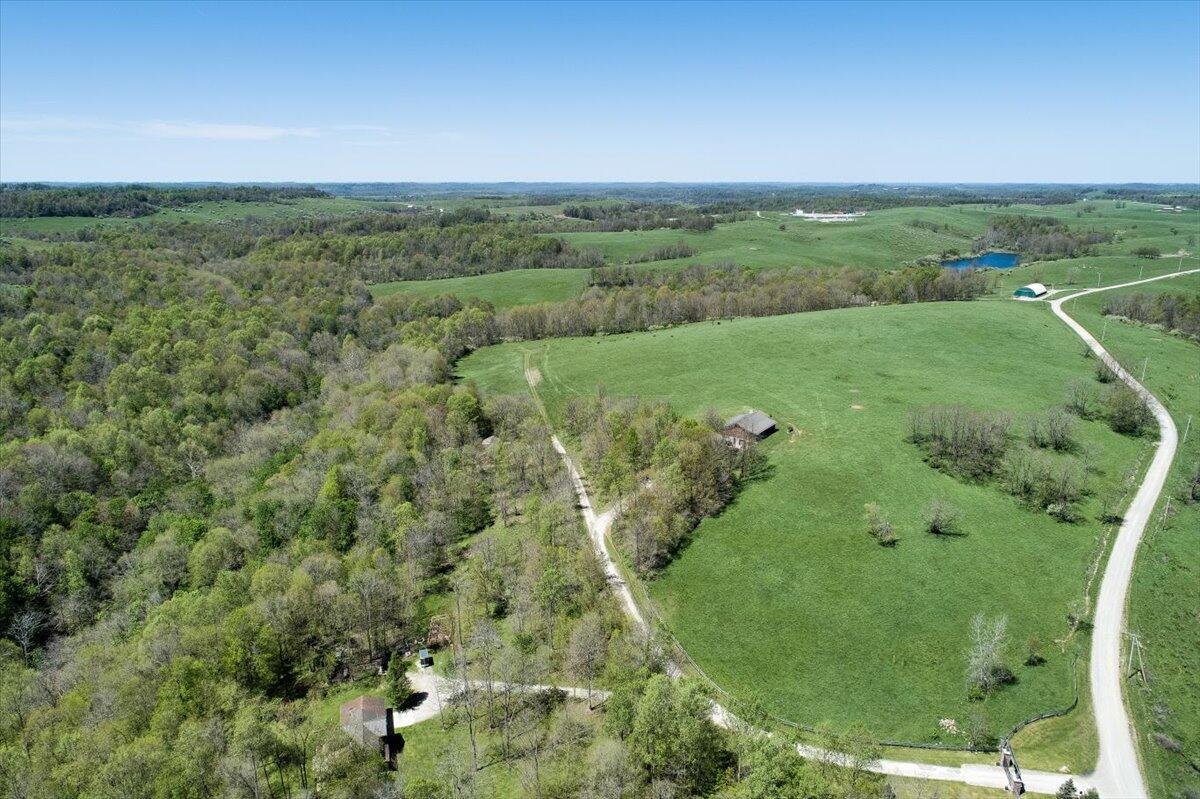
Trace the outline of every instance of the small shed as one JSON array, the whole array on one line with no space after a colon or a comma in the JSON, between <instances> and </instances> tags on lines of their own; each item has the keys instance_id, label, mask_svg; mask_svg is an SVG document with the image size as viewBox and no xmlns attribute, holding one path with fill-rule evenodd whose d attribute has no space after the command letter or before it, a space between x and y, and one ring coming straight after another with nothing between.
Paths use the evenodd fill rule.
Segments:
<instances>
[{"instance_id":1,"label":"small shed","mask_svg":"<svg viewBox=\"0 0 1200 799\"><path fill-rule=\"evenodd\" d=\"M421 667L432 667L433 663L433 658L429 649L423 648L419 650L418 657L418 665Z\"/></svg>"},{"instance_id":2,"label":"small shed","mask_svg":"<svg viewBox=\"0 0 1200 799\"><path fill-rule=\"evenodd\" d=\"M725 442L736 449L743 449L750 443L755 443L767 437L776 431L777 423L763 412L755 410L734 417L727 421L720 434Z\"/></svg>"},{"instance_id":3,"label":"small shed","mask_svg":"<svg viewBox=\"0 0 1200 799\"><path fill-rule=\"evenodd\" d=\"M1015 291L1013 296L1017 298L1033 299L1045 296L1048 292L1046 287L1040 283L1032 283L1021 287Z\"/></svg>"}]
</instances>

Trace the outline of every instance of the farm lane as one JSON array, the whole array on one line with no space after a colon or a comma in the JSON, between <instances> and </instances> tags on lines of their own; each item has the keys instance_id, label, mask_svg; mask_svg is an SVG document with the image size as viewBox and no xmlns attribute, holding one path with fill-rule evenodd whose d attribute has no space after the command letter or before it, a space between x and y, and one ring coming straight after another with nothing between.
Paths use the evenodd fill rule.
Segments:
<instances>
[{"instance_id":1,"label":"farm lane","mask_svg":"<svg viewBox=\"0 0 1200 799\"><path fill-rule=\"evenodd\" d=\"M437 716L445 706L468 685L465 681L436 674L430 669L420 669L406 673L414 692L426 696L416 707L405 710L392 710L394 727L398 729L412 726ZM570 698L595 702L606 700L610 695L610 691L570 686L542 685L529 685L492 681L491 686L494 691L500 693L535 693L560 691ZM487 690L488 682L481 680L472 680L468 683L472 689Z\"/></svg>"},{"instance_id":2,"label":"farm lane","mask_svg":"<svg viewBox=\"0 0 1200 799\"><path fill-rule=\"evenodd\" d=\"M1121 366L1093 335L1063 310L1063 303L1092 293L1128 287L1198 272L1200 269L1191 269L1131 282L1083 290L1050 301L1051 310L1086 343L1090 349L1139 395L1152 411L1159 425L1160 437L1152 463L1124 517L1102 578L1095 611L1089 674L1093 695L1093 707L1099 735L1099 759L1091 779L1102 797L1143 798L1147 793L1138 758L1134 732L1124 701L1120 654L1128 592L1139 543L1167 478L1176 450L1178 434L1170 413L1160 401Z\"/></svg>"}]
</instances>

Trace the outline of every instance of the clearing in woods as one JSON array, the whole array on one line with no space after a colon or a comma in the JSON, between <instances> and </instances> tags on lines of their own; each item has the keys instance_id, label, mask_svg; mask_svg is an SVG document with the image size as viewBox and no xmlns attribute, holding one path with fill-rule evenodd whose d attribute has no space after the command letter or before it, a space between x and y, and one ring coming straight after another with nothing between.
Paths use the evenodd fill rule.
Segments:
<instances>
[{"instance_id":1,"label":"clearing in woods","mask_svg":"<svg viewBox=\"0 0 1200 799\"><path fill-rule=\"evenodd\" d=\"M449 294L464 300L475 298L484 299L498 308L567 300L582 294L588 284L588 269L524 269L470 276L431 280L413 280L374 284L370 289L373 296L378 298L397 293L405 293L428 297Z\"/></svg>"},{"instance_id":2,"label":"clearing in woods","mask_svg":"<svg viewBox=\"0 0 1200 799\"><path fill-rule=\"evenodd\" d=\"M542 373L538 392L556 421L572 396L594 392L601 382L609 395L664 399L682 413L698 415L711 406L728 415L749 407L760 408L800 435L777 434L765 444L771 475L748 486L723 513L702 523L687 546L661 576L649 583L650 594L687 651L718 683L738 697L757 696L775 713L802 723L861 724L883 739L963 742L938 730L939 719L983 715L995 735L1036 713L1072 702L1072 658L1087 649L1083 633L1067 638L1067 614L1083 597L1085 575L1105 526L1098 519L1103 504L1124 494L1126 477L1149 450L1150 440L1119 437L1101 421L1079 422L1077 436L1093 472L1080 523L1065 524L1025 507L994 484L968 484L930 468L905 437L909 410L923 405L952 403L1010 412L1015 418L1013 447L1024 445L1025 418L1062 403L1069 382L1093 379L1093 361L1082 357L1079 341L1040 304L981 302L852 309L687 326L648 333L503 345L482 350L461 361L460 374L493 392L525 393L525 357ZM970 619L977 613L1008 616L1011 641L1004 658L1018 680L981 703L966 701L964 673ZM941 540L923 531L922 516L935 497L962 508L964 536ZM895 526L901 542L894 548L879 547L865 531L863 505L875 501ZM1044 665L1024 666L1025 641L1034 634L1044 643ZM1090 763L1039 764L1085 770Z\"/></svg>"}]
</instances>

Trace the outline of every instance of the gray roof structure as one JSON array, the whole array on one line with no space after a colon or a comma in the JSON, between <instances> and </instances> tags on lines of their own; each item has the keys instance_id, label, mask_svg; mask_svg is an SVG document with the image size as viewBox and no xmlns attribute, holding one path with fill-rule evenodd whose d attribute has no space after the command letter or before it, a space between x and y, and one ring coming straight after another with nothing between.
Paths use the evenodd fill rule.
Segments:
<instances>
[{"instance_id":1,"label":"gray roof structure","mask_svg":"<svg viewBox=\"0 0 1200 799\"><path fill-rule=\"evenodd\" d=\"M777 426L775 420L760 411L751 411L734 417L726 422L726 427L738 427L750 433L760 436Z\"/></svg>"}]
</instances>

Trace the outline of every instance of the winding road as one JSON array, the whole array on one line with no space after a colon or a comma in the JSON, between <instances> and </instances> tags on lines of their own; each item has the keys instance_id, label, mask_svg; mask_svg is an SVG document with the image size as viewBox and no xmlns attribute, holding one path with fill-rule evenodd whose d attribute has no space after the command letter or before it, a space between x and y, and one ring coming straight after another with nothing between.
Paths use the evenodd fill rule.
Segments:
<instances>
[{"instance_id":1,"label":"winding road","mask_svg":"<svg viewBox=\"0 0 1200 799\"><path fill-rule=\"evenodd\" d=\"M1090 780L1103 797L1119 797L1123 799L1142 799L1148 795L1138 760L1134 731L1125 706L1120 654L1128 592L1137 549L1168 475L1177 448L1178 434L1170 413L1160 401L1118 363L1090 333L1063 310L1062 303L1093 293L1132 286L1199 272L1199 268L1125 283L1084 290L1050 301L1051 310L1086 343L1092 352L1113 370L1121 380L1139 394L1156 417L1160 434L1154 457L1134 498L1125 514L1101 581L1094 618L1089 673L1099 740L1099 759Z\"/></svg>"},{"instance_id":2,"label":"winding road","mask_svg":"<svg viewBox=\"0 0 1200 799\"><path fill-rule=\"evenodd\" d=\"M1089 672L1099 743L1099 757L1095 771L1085 776L1022 769L1027 791L1052 795L1069 777L1080 790L1095 788L1103 799L1145 799L1147 794L1137 755L1135 736L1124 702L1120 651L1128 589L1138 545L1165 483L1177 446L1177 430L1166 407L1119 364L1088 331L1063 310L1063 303L1092 293L1128 287L1194 273L1198 268L1135 281L1089 289L1048 301L1054 314L1087 343L1088 347L1146 402L1158 422L1160 435L1153 460L1124 518L1103 574L1096 605ZM598 514L589 498L582 476L557 436L551 438L569 473L592 544L610 585L628 618L646 634L651 629L610 553L606 536L616 515L616 507ZM982 787L1007 788L1006 776L999 766L972 764L948 766L880 759L871 769L879 773L931 780L958 782ZM714 702L713 720L723 727L733 727L737 719L722 706ZM798 751L807 758L826 755L819 749L799 744ZM683 673L676 662L668 661L668 673L675 678ZM526 369L526 376L536 400L537 394L533 371Z\"/></svg>"}]
</instances>

